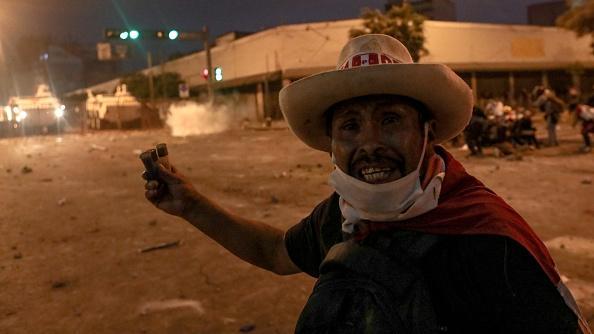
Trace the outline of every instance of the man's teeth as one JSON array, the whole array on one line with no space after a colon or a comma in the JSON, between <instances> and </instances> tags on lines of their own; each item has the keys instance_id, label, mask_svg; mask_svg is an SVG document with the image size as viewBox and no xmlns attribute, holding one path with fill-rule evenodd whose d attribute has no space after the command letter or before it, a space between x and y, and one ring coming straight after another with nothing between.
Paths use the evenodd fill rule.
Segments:
<instances>
[{"instance_id":1,"label":"man's teeth","mask_svg":"<svg viewBox=\"0 0 594 334\"><path fill-rule=\"evenodd\" d=\"M368 182L375 182L383 180L388 178L392 169L390 168L364 168L361 173L362 173L364 179Z\"/></svg>"}]
</instances>

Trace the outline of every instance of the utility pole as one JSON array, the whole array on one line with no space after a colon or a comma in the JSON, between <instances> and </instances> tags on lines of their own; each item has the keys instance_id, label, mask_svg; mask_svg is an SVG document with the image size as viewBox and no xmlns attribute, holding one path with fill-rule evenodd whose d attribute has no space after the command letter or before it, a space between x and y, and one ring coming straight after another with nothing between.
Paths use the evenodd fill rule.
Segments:
<instances>
[{"instance_id":1,"label":"utility pole","mask_svg":"<svg viewBox=\"0 0 594 334\"><path fill-rule=\"evenodd\" d=\"M202 38L206 55L206 60L208 72L207 86L208 92L208 98L211 105L214 101L213 79L211 55L209 41L209 32L207 26L203 26L202 33L203 31Z\"/></svg>"},{"instance_id":2,"label":"utility pole","mask_svg":"<svg viewBox=\"0 0 594 334\"><path fill-rule=\"evenodd\" d=\"M150 51L148 51L147 54L147 62L149 74L149 93L150 97L151 107L154 107L155 92L154 91L154 81L152 68L153 64L152 59L152 55Z\"/></svg>"}]
</instances>

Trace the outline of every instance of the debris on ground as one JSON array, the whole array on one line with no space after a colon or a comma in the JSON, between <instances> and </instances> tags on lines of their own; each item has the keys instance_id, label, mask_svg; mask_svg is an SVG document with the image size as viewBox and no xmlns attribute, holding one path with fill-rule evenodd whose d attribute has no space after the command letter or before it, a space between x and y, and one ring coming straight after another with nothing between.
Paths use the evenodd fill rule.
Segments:
<instances>
[{"instance_id":1,"label":"debris on ground","mask_svg":"<svg viewBox=\"0 0 594 334\"><path fill-rule=\"evenodd\" d=\"M19 253L14 254L13 258L19 260L17 259L22 259L23 256L22 253L18 252Z\"/></svg>"},{"instance_id":2,"label":"debris on ground","mask_svg":"<svg viewBox=\"0 0 594 334\"><path fill-rule=\"evenodd\" d=\"M23 166L21 170L21 173L24 174L28 174L33 172L33 169L31 167L27 166Z\"/></svg>"},{"instance_id":3,"label":"debris on ground","mask_svg":"<svg viewBox=\"0 0 594 334\"><path fill-rule=\"evenodd\" d=\"M273 204L278 204L280 201L276 196L272 195L271 196L270 202Z\"/></svg>"},{"instance_id":4,"label":"debris on ground","mask_svg":"<svg viewBox=\"0 0 594 334\"><path fill-rule=\"evenodd\" d=\"M254 324L248 324L241 326L239 330L240 332L245 333L253 331L256 327Z\"/></svg>"},{"instance_id":5,"label":"debris on ground","mask_svg":"<svg viewBox=\"0 0 594 334\"><path fill-rule=\"evenodd\" d=\"M51 283L53 284L51 285L52 289L58 289L66 287L69 285L69 282L65 281L56 281Z\"/></svg>"},{"instance_id":6,"label":"debris on ground","mask_svg":"<svg viewBox=\"0 0 594 334\"><path fill-rule=\"evenodd\" d=\"M53 181L53 179L51 178L44 178L40 180L41 182L48 183Z\"/></svg>"},{"instance_id":7,"label":"debris on ground","mask_svg":"<svg viewBox=\"0 0 594 334\"><path fill-rule=\"evenodd\" d=\"M65 198L60 198L62 199L58 200L57 204L58 206L62 206L66 204L67 202L67 198L63 197Z\"/></svg>"},{"instance_id":8,"label":"debris on ground","mask_svg":"<svg viewBox=\"0 0 594 334\"><path fill-rule=\"evenodd\" d=\"M587 185L591 185L592 183L592 179L588 178L583 180L582 179L581 184Z\"/></svg>"},{"instance_id":9,"label":"debris on ground","mask_svg":"<svg viewBox=\"0 0 594 334\"><path fill-rule=\"evenodd\" d=\"M179 240L171 242L163 243L145 248L140 250L140 253L144 253L153 251L163 249L171 248L179 246L181 242L180 240Z\"/></svg>"},{"instance_id":10,"label":"debris on ground","mask_svg":"<svg viewBox=\"0 0 594 334\"><path fill-rule=\"evenodd\" d=\"M185 308L189 308L195 311L198 315L202 315L206 312L200 301L195 300L179 299L170 299L170 300L147 302L140 307L139 312L142 315L146 315L146 314L160 311L164 311L172 309Z\"/></svg>"},{"instance_id":11,"label":"debris on ground","mask_svg":"<svg viewBox=\"0 0 594 334\"><path fill-rule=\"evenodd\" d=\"M149 226L156 226L158 222L157 220L153 219L154 220L150 220L148 223Z\"/></svg>"},{"instance_id":12,"label":"debris on ground","mask_svg":"<svg viewBox=\"0 0 594 334\"><path fill-rule=\"evenodd\" d=\"M507 155L506 158L507 161L522 161L523 159L523 155L515 153L513 154Z\"/></svg>"},{"instance_id":13,"label":"debris on ground","mask_svg":"<svg viewBox=\"0 0 594 334\"><path fill-rule=\"evenodd\" d=\"M89 152L95 151L106 151L108 150L107 147L99 145L93 144L91 144L90 147Z\"/></svg>"}]
</instances>

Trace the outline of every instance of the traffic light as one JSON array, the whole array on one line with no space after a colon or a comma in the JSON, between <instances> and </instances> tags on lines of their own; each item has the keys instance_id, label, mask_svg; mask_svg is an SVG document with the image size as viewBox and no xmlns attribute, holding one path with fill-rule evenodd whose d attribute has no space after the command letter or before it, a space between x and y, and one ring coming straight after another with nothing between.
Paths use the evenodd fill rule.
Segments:
<instances>
[{"instance_id":1,"label":"traffic light","mask_svg":"<svg viewBox=\"0 0 594 334\"><path fill-rule=\"evenodd\" d=\"M163 30L159 30L155 32L154 36L158 39L163 39L167 38L170 40L177 40L180 34L178 30L174 29L171 30L167 31Z\"/></svg>"},{"instance_id":2,"label":"traffic light","mask_svg":"<svg viewBox=\"0 0 594 334\"><path fill-rule=\"evenodd\" d=\"M116 29L105 29L104 32L104 37L108 39L120 38L120 35L121 31Z\"/></svg>"},{"instance_id":3,"label":"traffic light","mask_svg":"<svg viewBox=\"0 0 594 334\"><path fill-rule=\"evenodd\" d=\"M174 40L178 38L179 36L179 32L177 30L173 29L174 30L170 30L168 34L168 38L171 40Z\"/></svg>"},{"instance_id":4,"label":"traffic light","mask_svg":"<svg viewBox=\"0 0 594 334\"><path fill-rule=\"evenodd\" d=\"M123 29L105 29L104 33L104 37L107 39L112 39L129 40L127 39L135 40L140 38L142 34L140 30L134 29L129 30Z\"/></svg>"},{"instance_id":5,"label":"traffic light","mask_svg":"<svg viewBox=\"0 0 594 334\"><path fill-rule=\"evenodd\" d=\"M215 67L214 72L214 76L216 81L222 81L223 79L223 72L222 67Z\"/></svg>"},{"instance_id":6,"label":"traffic light","mask_svg":"<svg viewBox=\"0 0 594 334\"><path fill-rule=\"evenodd\" d=\"M203 68L202 72L201 73L202 77L206 80L208 80L209 75L209 71L208 68Z\"/></svg>"},{"instance_id":7,"label":"traffic light","mask_svg":"<svg viewBox=\"0 0 594 334\"><path fill-rule=\"evenodd\" d=\"M140 36L140 32L137 30L131 30L130 29L129 34L130 39L135 40L139 38Z\"/></svg>"}]
</instances>

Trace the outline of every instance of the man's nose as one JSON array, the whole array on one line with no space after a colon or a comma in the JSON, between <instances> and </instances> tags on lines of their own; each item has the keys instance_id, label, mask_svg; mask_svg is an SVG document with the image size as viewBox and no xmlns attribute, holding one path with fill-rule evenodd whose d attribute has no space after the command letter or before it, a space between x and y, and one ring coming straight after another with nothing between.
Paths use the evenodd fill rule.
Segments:
<instances>
[{"instance_id":1,"label":"man's nose","mask_svg":"<svg viewBox=\"0 0 594 334\"><path fill-rule=\"evenodd\" d=\"M361 132L361 136L359 148L369 154L371 154L384 147L382 136L382 131L380 126L372 123L367 123L364 127Z\"/></svg>"}]
</instances>

